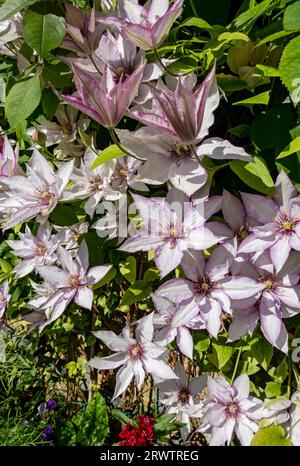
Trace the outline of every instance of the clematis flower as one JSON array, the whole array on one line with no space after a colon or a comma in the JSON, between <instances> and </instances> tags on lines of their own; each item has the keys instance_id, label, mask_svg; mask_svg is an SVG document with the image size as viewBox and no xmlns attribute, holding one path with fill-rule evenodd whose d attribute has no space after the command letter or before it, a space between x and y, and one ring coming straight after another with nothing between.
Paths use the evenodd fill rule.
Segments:
<instances>
[{"instance_id":1,"label":"clematis flower","mask_svg":"<svg viewBox=\"0 0 300 466\"><path fill-rule=\"evenodd\" d=\"M138 175L138 171L141 165L141 162L132 157L128 156L129 157L121 157L116 160L116 165L113 172L111 186L113 191L121 193L119 197L126 192L129 187L135 190L139 191L143 191L147 192L148 190L147 186L140 180Z\"/></svg>"},{"instance_id":2,"label":"clematis flower","mask_svg":"<svg viewBox=\"0 0 300 466\"><path fill-rule=\"evenodd\" d=\"M184 254L181 264L182 269L187 279L174 279L167 282L159 288L160 296L177 296L182 299L181 307L182 311L185 309L186 314L199 315L209 333L216 338L221 327L221 320L222 310L231 316L232 312L232 299L238 299L242 302L248 298L254 296L263 289L263 285L246 276L240 275L232 277L228 276L234 253L228 244L224 243L216 248L206 262L203 253L196 251L189 251Z\"/></svg>"},{"instance_id":3,"label":"clematis flower","mask_svg":"<svg viewBox=\"0 0 300 466\"><path fill-rule=\"evenodd\" d=\"M177 212L172 208L172 202L176 193L176 189L168 193L166 199L158 198L146 198L136 195L132 196L143 220L144 224L138 232L130 238L125 241L119 250L130 252L155 250L155 264L160 271L162 278L177 267L180 263L182 259L184 251L191 249L203 250L212 246L227 237L216 234L209 228L209 224L205 227L205 222L212 214L212 212L218 210L218 203L214 199L207 201L207 205L212 205L211 209L207 208L210 213L205 217L200 214L195 203L189 202L188 198L182 196L182 202L177 205L179 207L184 205L185 211Z\"/></svg>"},{"instance_id":4,"label":"clematis flower","mask_svg":"<svg viewBox=\"0 0 300 466\"><path fill-rule=\"evenodd\" d=\"M258 421L264 417L263 401L249 395L250 389L250 382L247 374L241 374L234 382L231 387L224 378L218 377L214 378L208 377L207 387L209 396L203 409L203 416L202 420L203 424L198 430L203 430L209 426L211 431L211 436L209 444L212 446L219 446L225 444L229 444L234 432L242 446L250 446L254 434L258 429Z\"/></svg>"},{"instance_id":5,"label":"clematis flower","mask_svg":"<svg viewBox=\"0 0 300 466\"><path fill-rule=\"evenodd\" d=\"M49 215L54 209L61 198L64 190L70 179L73 168L73 162L69 162L62 165L58 170L56 175L52 167L38 151L34 150L33 154L27 166L27 173L26 177L20 176L15 176L5 177L1 179L1 184L6 190L5 195L5 199L1 201L1 207L13 209L9 219L1 228L5 230L19 224L38 216L41 223L45 221Z\"/></svg>"},{"instance_id":6,"label":"clematis flower","mask_svg":"<svg viewBox=\"0 0 300 466\"><path fill-rule=\"evenodd\" d=\"M67 49L73 51L80 56L90 56L94 50L98 47L100 38L105 29L103 25L96 21L95 10L93 7L89 15L73 5L65 1L66 12L65 21L67 34L63 42L62 47Z\"/></svg>"},{"instance_id":7,"label":"clematis flower","mask_svg":"<svg viewBox=\"0 0 300 466\"><path fill-rule=\"evenodd\" d=\"M9 287L8 280L6 280L0 284L0 318L2 318L7 307L9 303L11 296L9 293Z\"/></svg>"},{"instance_id":8,"label":"clematis flower","mask_svg":"<svg viewBox=\"0 0 300 466\"><path fill-rule=\"evenodd\" d=\"M130 336L130 330L127 326L123 329L122 334L117 336L114 332L108 331L97 331L92 333L97 337L110 349L116 353L112 355L103 358L95 357L89 361L89 365L99 370L104 370L113 369L121 367L118 371L116 377L116 385L113 399L115 399L125 391L134 377L136 381L138 390L140 389L144 381L146 373L150 373L152 376L157 377L161 380L176 379L177 377L171 368L163 361L162 357L167 349L153 342L153 312L139 321L135 333L135 338Z\"/></svg>"},{"instance_id":9,"label":"clematis flower","mask_svg":"<svg viewBox=\"0 0 300 466\"><path fill-rule=\"evenodd\" d=\"M186 425L179 430L184 441L186 439L191 430L190 417L194 417L195 412L199 413L203 405L202 400L201 402L199 396L206 386L207 382L207 376L203 375L199 377L189 380L183 366L177 361L175 368L175 373L179 378L175 380L170 380L157 384L157 389L165 395L160 399L166 408L166 414L172 413L176 413L176 422L185 424Z\"/></svg>"},{"instance_id":10,"label":"clematis flower","mask_svg":"<svg viewBox=\"0 0 300 466\"><path fill-rule=\"evenodd\" d=\"M147 127L143 127L134 132L126 130L117 130L117 134L123 146L132 153L147 161L139 168L139 176L145 183L157 185L170 181L174 187L183 192L188 196L192 195L206 183L207 179L207 172L198 162L189 147L175 142L167 137L158 133L156 129Z\"/></svg>"},{"instance_id":11,"label":"clematis flower","mask_svg":"<svg viewBox=\"0 0 300 466\"><path fill-rule=\"evenodd\" d=\"M48 282L43 282L42 284L38 284L32 281L31 282L31 287L36 293L35 297L28 301L27 307L33 311L23 317L24 320L32 324L29 330L38 329L41 333L45 327L49 325L58 318L60 314L56 311L60 311L60 307L55 307L52 301L51 306L44 308L44 304L47 303L55 294L55 302L57 302L63 297L63 293L57 293L57 288L53 286Z\"/></svg>"},{"instance_id":12,"label":"clematis flower","mask_svg":"<svg viewBox=\"0 0 300 466\"><path fill-rule=\"evenodd\" d=\"M75 168L71 177L72 183L69 189L64 192L63 199L66 201L72 201L76 199L88 199L84 206L85 212L91 217L93 217L97 206L103 197L112 200L117 199L118 194L114 192L110 185L111 179L115 166L115 161L110 161L91 170L93 164L97 158L97 154L92 149L88 148L82 160L80 169Z\"/></svg>"},{"instance_id":13,"label":"clematis flower","mask_svg":"<svg viewBox=\"0 0 300 466\"><path fill-rule=\"evenodd\" d=\"M78 249L79 246L78 241L80 237L88 232L89 225L87 221L82 223L78 223L68 227L56 227L58 231L57 234L57 238L61 246L65 246L66 250L73 250Z\"/></svg>"},{"instance_id":14,"label":"clematis flower","mask_svg":"<svg viewBox=\"0 0 300 466\"><path fill-rule=\"evenodd\" d=\"M298 388L297 391L292 394L291 399L291 406L289 407L290 421L289 432L289 436L294 446L300 446L300 387L298 384Z\"/></svg>"},{"instance_id":15,"label":"clematis flower","mask_svg":"<svg viewBox=\"0 0 300 466\"><path fill-rule=\"evenodd\" d=\"M40 266L37 270L44 280L57 289L57 290L42 306L43 309L51 308L56 318L62 314L69 303L74 300L75 303L84 308L91 309L93 300L93 292L89 287L94 285L102 279L112 267L106 265L89 268L89 255L86 243L82 240L77 256L73 259L71 253L60 246L57 248L57 255L58 261L61 265L62 269L56 266Z\"/></svg>"},{"instance_id":16,"label":"clematis flower","mask_svg":"<svg viewBox=\"0 0 300 466\"><path fill-rule=\"evenodd\" d=\"M101 76L96 76L83 70L77 65L73 64L72 67L77 93L72 96L66 95L62 95L63 100L84 113L100 124L108 128L112 128L116 126L122 118L136 95L144 72L145 61L143 60L133 73L129 77L121 78L116 82L114 72L106 65Z\"/></svg>"},{"instance_id":17,"label":"clematis flower","mask_svg":"<svg viewBox=\"0 0 300 466\"><path fill-rule=\"evenodd\" d=\"M15 150L14 150L9 141L7 136L0 136L0 187L1 185L1 179L4 177L8 177L16 175L24 175L23 171L18 164L19 152L18 145Z\"/></svg>"},{"instance_id":18,"label":"clematis flower","mask_svg":"<svg viewBox=\"0 0 300 466\"><path fill-rule=\"evenodd\" d=\"M19 233L20 240L6 240L7 244L13 249L14 255L23 259L13 270L17 278L24 277L42 265L48 265L54 263L56 259L55 252L58 245L58 238L51 234L52 228L48 221L42 225L41 224L35 237L28 226L27 224L25 228L25 233Z\"/></svg>"},{"instance_id":19,"label":"clematis flower","mask_svg":"<svg viewBox=\"0 0 300 466\"><path fill-rule=\"evenodd\" d=\"M181 352L192 360L193 358L193 339L188 329L200 329L205 328L205 323L199 316L197 319L198 309L194 307L191 309L186 305L182 298L177 296L173 297L171 293L168 298L164 292L162 297L160 294L160 288L151 296L158 314L154 314L153 323L159 330L155 332L154 341L165 346L170 343L176 338L176 342Z\"/></svg>"},{"instance_id":20,"label":"clematis flower","mask_svg":"<svg viewBox=\"0 0 300 466\"><path fill-rule=\"evenodd\" d=\"M183 0L175 0L173 4L169 7L169 0L152 0L147 2L145 6L141 6L130 0L124 0L122 5L126 16L124 20L113 15L109 15L98 20L108 25L112 25L116 27L124 37L143 50L155 49L161 45L175 20L179 17L182 11Z\"/></svg>"},{"instance_id":21,"label":"clematis flower","mask_svg":"<svg viewBox=\"0 0 300 466\"><path fill-rule=\"evenodd\" d=\"M240 253L251 253L259 251L269 250L272 261L277 271L280 271L287 259L292 249L300 251L300 200L297 196L297 191L285 173L281 171L276 181L277 196L274 199L254 194L243 193L242 197L248 215L256 221L259 225L250 229L252 234L243 241L239 249Z\"/></svg>"},{"instance_id":22,"label":"clematis flower","mask_svg":"<svg viewBox=\"0 0 300 466\"><path fill-rule=\"evenodd\" d=\"M287 354L288 348L288 334L282 319L290 317L300 312L300 285L298 285L299 279L299 253L294 252L289 258L282 269L277 273L269 253L265 252L256 257L252 258L252 263L246 263L242 265L243 273L264 287L254 296L240 303L238 299L232 302L232 306L236 309L233 322L229 329L229 336L232 341L238 339L254 330L256 322L260 319L262 333L271 344Z\"/></svg>"}]
</instances>

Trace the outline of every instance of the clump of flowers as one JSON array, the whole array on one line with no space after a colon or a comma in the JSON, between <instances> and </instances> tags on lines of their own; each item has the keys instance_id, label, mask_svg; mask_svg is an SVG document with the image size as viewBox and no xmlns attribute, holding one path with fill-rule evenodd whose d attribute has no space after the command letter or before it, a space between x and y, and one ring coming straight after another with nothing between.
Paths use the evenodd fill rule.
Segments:
<instances>
[{"instance_id":1,"label":"clump of flowers","mask_svg":"<svg viewBox=\"0 0 300 466\"><path fill-rule=\"evenodd\" d=\"M137 419L137 428L134 428L131 423L127 423L121 432L120 431L119 438L123 440L117 445L122 446L147 446L154 445L153 440L154 435L153 430L154 422L154 418L146 415L139 415Z\"/></svg>"}]
</instances>

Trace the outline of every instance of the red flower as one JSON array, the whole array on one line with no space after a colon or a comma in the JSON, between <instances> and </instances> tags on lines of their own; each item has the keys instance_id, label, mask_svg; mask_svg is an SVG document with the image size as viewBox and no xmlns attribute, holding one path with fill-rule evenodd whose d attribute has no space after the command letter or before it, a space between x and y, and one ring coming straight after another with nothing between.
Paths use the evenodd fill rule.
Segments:
<instances>
[{"instance_id":1,"label":"red flower","mask_svg":"<svg viewBox=\"0 0 300 466\"><path fill-rule=\"evenodd\" d=\"M153 445L152 439L153 437L153 429L154 419L149 416L139 415L137 421L138 425L137 429L132 427L131 423L127 423L120 434L119 433L119 438L124 441L119 442L119 446L142 446Z\"/></svg>"}]
</instances>

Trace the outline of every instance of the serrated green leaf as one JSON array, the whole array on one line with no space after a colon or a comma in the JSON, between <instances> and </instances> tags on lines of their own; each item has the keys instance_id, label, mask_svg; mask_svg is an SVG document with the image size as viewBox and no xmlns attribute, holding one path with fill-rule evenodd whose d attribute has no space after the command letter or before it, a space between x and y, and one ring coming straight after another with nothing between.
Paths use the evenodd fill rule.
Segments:
<instances>
[{"instance_id":1,"label":"serrated green leaf","mask_svg":"<svg viewBox=\"0 0 300 466\"><path fill-rule=\"evenodd\" d=\"M25 15L24 20L24 36L28 44L42 57L46 57L50 51L58 47L64 38L65 34L65 30L64 19L53 14L41 14L30 9Z\"/></svg>"},{"instance_id":2,"label":"serrated green leaf","mask_svg":"<svg viewBox=\"0 0 300 466\"><path fill-rule=\"evenodd\" d=\"M9 93L6 98L5 106L5 110L7 118L11 128L14 129L29 117L37 107L39 105L41 98L41 88L40 81L38 75L24 81L20 82L16 84L11 88Z\"/></svg>"},{"instance_id":3,"label":"serrated green leaf","mask_svg":"<svg viewBox=\"0 0 300 466\"><path fill-rule=\"evenodd\" d=\"M286 438L283 427L273 424L271 426L264 428L259 429L254 436L251 443L251 446L292 446L292 443L290 439Z\"/></svg>"},{"instance_id":4,"label":"serrated green leaf","mask_svg":"<svg viewBox=\"0 0 300 466\"><path fill-rule=\"evenodd\" d=\"M91 168L91 171L103 164L108 162L109 161L120 157L124 157L126 154L116 145L111 145L102 151L98 156L94 162Z\"/></svg>"},{"instance_id":5,"label":"serrated green leaf","mask_svg":"<svg viewBox=\"0 0 300 466\"><path fill-rule=\"evenodd\" d=\"M233 105L245 105L245 106L257 104L266 105L268 105L270 97L270 91L266 91L262 93L261 93L249 98L236 102L233 103Z\"/></svg>"},{"instance_id":6,"label":"serrated green leaf","mask_svg":"<svg viewBox=\"0 0 300 466\"><path fill-rule=\"evenodd\" d=\"M141 280L139 280L132 284L125 292L121 300L120 305L121 306L128 305L139 302L149 297L151 293L151 287L148 282L145 282Z\"/></svg>"},{"instance_id":7,"label":"serrated green leaf","mask_svg":"<svg viewBox=\"0 0 300 466\"><path fill-rule=\"evenodd\" d=\"M290 41L287 45L283 51L280 62L279 67L282 82L287 88L289 92L294 105L297 105L300 101L300 35Z\"/></svg>"},{"instance_id":8,"label":"serrated green leaf","mask_svg":"<svg viewBox=\"0 0 300 466\"><path fill-rule=\"evenodd\" d=\"M270 194L274 193L275 186L268 169L264 162L262 158L255 156L253 163L249 163L237 160L231 161L230 166L233 172L246 184L252 188L264 194Z\"/></svg>"},{"instance_id":9,"label":"serrated green leaf","mask_svg":"<svg viewBox=\"0 0 300 466\"><path fill-rule=\"evenodd\" d=\"M19 12L23 9L37 2L37 0L6 0L6 1L0 8L0 20L1 22L6 20L10 18L14 15Z\"/></svg>"},{"instance_id":10,"label":"serrated green leaf","mask_svg":"<svg viewBox=\"0 0 300 466\"><path fill-rule=\"evenodd\" d=\"M131 283L133 284L135 282L136 278L136 260L134 256L128 256L125 261L120 262L119 266L121 274Z\"/></svg>"},{"instance_id":11,"label":"serrated green leaf","mask_svg":"<svg viewBox=\"0 0 300 466\"><path fill-rule=\"evenodd\" d=\"M283 20L283 26L286 31L290 31L299 30L300 28L300 1L298 1L288 6L285 10Z\"/></svg>"}]
</instances>

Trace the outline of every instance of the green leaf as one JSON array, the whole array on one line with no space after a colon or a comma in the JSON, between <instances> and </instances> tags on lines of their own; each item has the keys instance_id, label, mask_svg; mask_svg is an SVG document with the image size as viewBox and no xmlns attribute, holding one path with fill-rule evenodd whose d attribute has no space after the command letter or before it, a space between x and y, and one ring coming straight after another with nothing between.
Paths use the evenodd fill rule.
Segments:
<instances>
[{"instance_id":1,"label":"green leaf","mask_svg":"<svg viewBox=\"0 0 300 466\"><path fill-rule=\"evenodd\" d=\"M126 424L129 423L135 428L137 428L137 424L135 420L129 417L122 411L117 409L113 409L112 411L112 415L118 419L122 424Z\"/></svg>"},{"instance_id":2,"label":"green leaf","mask_svg":"<svg viewBox=\"0 0 300 466\"><path fill-rule=\"evenodd\" d=\"M300 28L300 1L298 1L288 6L285 10L283 20L283 27L286 31L290 31L299 30Z\"/></svg>"},{"instance_id":3,"label":"green leaf","mask_svg":"<svg viewBox=\"0 0 300 466\"><path fill-rule=\"evenodd\" d=\"M0 266L3 273L8 274L10 273L13 268L10 263L5 260L1 258L0 259Z\"/></svg>"},{"instance_id":4,"label":"green leaf","mask_svg":"<svg viewBox=\"0 0 300 466\"><path fill-rule=\"evenodd\" d=\"M191 17L183 21L175 30L179 30L178 29L186 26L187 27L194 27L205 30L211 32L213 31L213 27L206 21L200 18L195 17Z\"/></svg>"},{"instance_id":5,"label":"green leaf","mask_svg":"<svg viewBox=\"0 0 300 466\"><path fill-rule=\"evenodd\" d=\"M249 163L237 160L231 161L230 163L230 167L235 174L246 184L252 188L264 194L270 194L274 193L275 186L267 167L262 158L258 156L254 156L254 163Z\"/></svg>"},{"instance_id":6,"label":"green leaf","mask_svg":"<svg viewBox=\"0 0 300 466\"><path fill-rule=\"evenodd\" d=\"M65 205L59 204L61 205L57 205L53 212L50 215L50 219L55 225L62 226L70 226L76 224L78 221L77 215L74 212L73 208Z\"/></svg>"},{"instance_id":7,"label":"green leaf","mask_svg":"<svg viewBox=\"0 0 300 466\"><path fill-rule=\"evenodd\" d=\"M217 343L212 343L213 353L214 354L208 355L207 354L208 359L219 369L221 369L228 362L231 357L234 350L234 348L230 346L226 345L222 345Z\"/></svg>"},{"instance_id":8,"label":"green leaf","mask_svg":"<svg viewBox=\"0 0 300 466\"><path fill-rule=\"evenodd\" d=\"M279 3L278 1L270 0L264 0L258 4L248 9L233 20L233 24L235 28L239 29L246 26L250 23L254 21L269 10L273 9L275 5Z\"/></svg>"},{"instance_id":9,"label":"green leaf","mask_svg":"<svg viewBox=\"0 0 300 466\"><path fill-rule=\"evenodd\" d=\"M172 413L168 414L165 414L157 418L154 425L154 431L157 432L170 432L174 430L174 425L170 423L176 418L176 414ZM177 430L177 426L176 428L175 430Z\"/></svg>"},{"instance_id":10,"label":"green leaf","mask_svg":"<svg viewBox=\"0 0 300 466\"><path fill-rule=\"evenodd\" d=\"M193 336L194 338L194 347L195 351L199 352L203 352L207 350L209 347L211 342L209 337L206 331L197 331L199 332L194 332Z\"/></svg>"},{"instance_id":11,"label":"green leaf","mask_svg":"<svg viewBox=\"0 0 300 466\"><path fill-rule=\"evenodd\" d=\"M116 158L122 157L127 154L125 154L117 145L111 145L102 151L98 156L91 168L91 171L98 167L99 166L107 162Z\"/></svg>"},{"instance_id":12,"label":"green leaf","mask_svg":"<svg viewBox=\"0 0 300 466\"><path fill-rule=\"evenodd\" d=\"M120 306L129 305L142 301L144 299L148 298L151 293L151 287L148 283L141 280L137 281L126 290L121 300L120 305Z\"/></svg>"},{"instance_id":13,"label":"green leaf","mask_svg":"<svg viewBox=\"0 0 300 466\"><path fill-rule=\"evenodd\" d=\"M280 364L271 368L268 372L268 373L275 381L276 382L282 384L285 380L288 374L288 365L286 361L286 359L283 359Z\"/></svg>"},{"instance_id":14,"label":"green leaf","mask_svg":"<svg viewBox=\"0 0 300 466\"><path fill-rule=\"evenodd\" d=\"M58 107L59 103L60 102L58 97L53 93L51 89L47 88L43 90L42 97L42 101L41 99L43 111L45 115L48 120L52 120L53 117Z\"/></svg>"},{"instance_id":15,"label":"green leaf","mask_svg":"<svg viewBox=\"0 0 300 466\"><path fill-rule=\"evenodd\" d=\"M152 282L160 279L160 273L158 269L154 267L150 267L145 273L143 277L143 281L146 282Z\"/></svg>"},{"instance_id":16,"label":"green leaf","mask_svg":"<svg viewBox=\"0 0 300 466\"><path fill-rule=\"evenodd\" d=\"M34 77L18 83L13 86L10 91L7 97L6 96L5 109L6 115L11 128L14 129L30 116L40 103L41 97L41 90L40 81L38 76L34 76Z\"/></svg>"},{"instance_id":17,"label":"green leaf","mask_svg":"<svg viewBox=\"0 0 300 466\"><path fill-rule=\"evenodd\" d=\"M23 9L35 3L36 3L37 0L6 0L6 1L0 8L0 20L1 22L6 20L10 18L14 15L19 12Z\"/></svg>"},{"instance_id":18,"label":"green leaf","mask_svg":"<svg viewBox=\"0 0 300 466\"><path fill-rule=\"evenodd\" d=\"M279 66L279 70L281 75L281 79L283 83L287 88L289 92L294 105L297 105L300 101L300 35L290 41L287 45L283 51L280 62Z\"/></svg>"},{"instance_id":19,"label":"green leaf","mask_svg":"<svg viewBox=\"0 0 300 466\"><path fill-rule=\"evenodd\" d=\"M293 33L295 31L278 31L278 32L271 34L266 37L260 41L257 45L257 47L264 44L269 42L273 42L284 37L289 35Z\"/></svg>"},{"instance_id":20,"label":"green leaf","mask_svg":"<svg viewBox=\"0 0 300 466\"><path fill-rule=\"evenodd\" d=\"M56 63L46 64L43 69L43 77L45 82L49 82L57 89L64 89L70 87L72 87L73 83L72 79L73 79L71 71L69 67L65 64L61 62Z\"/></svg>"},{"instance_id":21,"label":"green leaf","mask_svg":"<svg viewBox=\"0 0 300 466\"><path fill-rule=\"evenodd\" d=\"M267 370L271 361L273 354L273 347L265 338L261 337L257 342L253 344L251 350L251 354L265 370Z\"/></svg>"},{"instance_id":22,"label":"green leaf","mask_svg":"<svg viewBox=\"0 0 300 466\"><path fill-rule=\"evenodd\" d=\"M53 14L49 14L43 15L30 9L25 15L24 20L24 36L28 44L42 57L46 57L52 49L58 48L65 36L65 30L64 19Z\"/></svg>"},{"instance_id":23,"label":"green leaf","mask_svg":"<svg viewBox=\"0 0 300 466\"><path fill-rule=\"evenodd\" d=\"M256 64L255 67L255 75L257 70L261 73L256 73L265 77L278 77L280 76L280 72L276 68L269 66L258 64Z\"/></svg>"},{"instance_id":24,"label":"green leaf","mask_svg":"<svg viewBox=\"0 0 300 466\"><path fill-rule=\"evenodd\" d=\"M221 73L216 75L218 85L226 92L232 92L245 89L247 85L246 85L245 81L239 79L239 77L228 74L228 75Z\"/></svg>"},{"instance_id":25,"label":"green leaf","mask_svg":"<svg viewBox=\"0 0 300 466\"><path fill-rule=\"evenodd\" d=\"M112 281L115 277L117 272L115 268L113 267L112 267L101 280L100 280L92 287L94 291L95 290L99 288Z\"/></svg>"},{"instance_id":26,"label":"green leaf","mask_svg":"<svg viewBox=\"0 0 300 466\"><path fill-rule=\"evenodd\" d=\"M249 37L245 34L240 32L224 32L219 35L217 39L218 39L219 42L222 41L226 42L238 40L249 41Z\"/></svg>"},{"instance_id":27,"label":"green leaf","mask_svg":"<svg viewBox=\"0 0 300 466\"><path fill-rule=\"evenodd\" d=\"M272 424L271 426L264 428L259 429L254 436L251 443L251 446L292 446L292 443L290 439L286 438L284 430L281 426L276 425Z\"/></svg>"},{"instance_id":28,"label":"green leaf","mask_svg":"<svg viewBox=\"0 0 300 466\"><path fill-rule=\"evenodd\" d=\"M86 406L78 412L72 417L72 422L77 427L76 438L76 444L82 446L99 446L103 444L109 430L108 421L108 414L106 405L104 399L100 393L96 392Z\"/></svg>"},{"instance_id":29,"label":"green leaf","mask_svg":"<svg viewBox=\"0 0 300 466\"><path fill-rule=\"evenodd\" d=\"M266 383L265 394L267 398L272 398L279 397L281 394L282 396L282 385L278 383L274 382L268 382Z\"/></svg>"},{"instance_id":30,"label":"green leaf","mask_svg":"<svg viewBox=\"0 0 300 466\"><path fill-rule=\"evenodd\" d=\"M187 57L182 57L177 60L169 65L167 67L168 71L173 72L179 71L184 72L190 72L194 70L198 67L198 60L193 57L189 56Z\"/></svg>"},{"instance_id":31,"label":"green leaf","mask_svg":"<svg viewBox=\"0 0 300 466\"><path fill-rule=\"evenodd\" d=\"M266 91L262 93L261 93L249 98L236 102L233 103L233 105L245 105L245 106L257 104L268 105L270 96L270 91Z\"/></svg>"},{"instance_id":32,"label":"green leaf","mask_svg":"<svg viewBox=\"0 0 300 466\"><path fill-rule=\"evenodd\" d=\"M136 260L134 256L128 256L125 261L120 262L119 266L121 274L131 283L133 284L135 282L136 278Z\"/></svg>"},{"instance_id":33,"label":"green leaf","mask_svg":"<svg viewBox=\"0 0 300 466\"><path fill-rule=\"evenodd\" d=\"M278 155L277 159L281 159L290 155L296 152L300 151L300 136L298 136Z\"/></svg>"}]
</instances>

